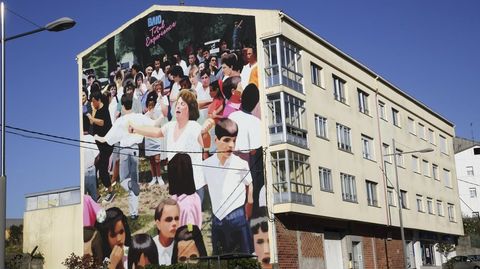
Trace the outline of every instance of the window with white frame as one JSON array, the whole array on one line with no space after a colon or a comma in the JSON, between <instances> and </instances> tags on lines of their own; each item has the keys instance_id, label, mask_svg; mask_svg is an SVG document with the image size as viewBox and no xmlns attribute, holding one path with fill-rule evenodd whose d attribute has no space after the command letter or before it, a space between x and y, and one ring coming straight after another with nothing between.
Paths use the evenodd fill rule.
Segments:
<instances>
[{"instance_id":1,"label":"window with white frame","mask_svg":"<svg viewBox=\"0 0 480 269\"><path fill-rule=\"evenodd\" d=\"M342 79L334 75L333 74L334 92L334 99L338 101L346 104L347 103L346 94L345 84L346 82Z\"/></svg>"},{"instance_id":2,"label":"window with white frame","mask_svg":"<svg viewBox=\"0 0 480 269\"><path fill-rule=\"evenodd\" d=\"M403 154L403 150L396 148L395 153L396 153L395 155L397 163L398 166L401 167L405 167L405 163Z\"/></svg>"},{"instance_id":3,"label":"window with white frame","mask_svg":"<svg viewBox=\"0 0 480 269\"><path fill-rule=\"evenodd\" d=\"M351 144L351 129L341 124L337 123L336 125L337 133L337 144L339 149L350 152L352 151Z\"/></svg>"},{"instance_id":4,"label":"window with white frame","mask_svg":"<svg viewBox=\"0 0 480 269\"><path fill-rule=\"evenodd\" d=\"M428 213L433 215L434 214L434 210L433 199L429 197L427 197L427 211Z\"/></svg>"},{"instance_id":5,"label":"window with white frame","mask_svg":"<svg viewBox=\"0 0 480 269\"><path fill-rule=\"evenodd\" d=\"M470 187L469 190L470 198L476 198L477 196L477 194L476 187Z\"/></svg>"},{"instance_id":6,"label":"window with white frame","mask_svg":"<svg viewBox=\"0 0 480 269\"><path fill-rule=\"evenodd\" d=\"M387 120L386 110L386 106L384 102L380 101L379 100L378 105L379 117L384 120Z\"/></svg>"},{"instance_id":7,"label":"window with white frame","mask_svg":"<svg viewBox=\"0 0 480 269\"><path fill-rule=\"evenodd\" d=\"M440 180L439 176L438 165L436 164L432 164L432 177L436 180Z\"/></svg>"},{"instance_id":8,"label":"window with white frame","mask_svg":"<svg viewBox=\"0 0 480 269\"><path fill-rule=\"evenodd\" d=\"M449 221L451 222L455 222L455 212L454 205L449 203L447 203L447 208Z\"/></svg>"},{"instance_id":9,"label":"window with white frame","mask_svg":"<svg viewBox=\"0 0 480 269\"><path fill-rule=\"evenodd\" d=\"M363 135L361 135L362 149L363 158L367 159L372 160L374 159L373 148L373 139L367 136Z\"/></svg>"},{"instance_id":10,"label":"window with white frame","mask_svg":"<svg viewBox=\"0 0 480 269\"><path fill-rule=\"evenodd\" d=\"M446 187L452 187L451 180L450 171L446 169L443 169L443 180Z\"/></svg>"},{"instance_id":11,"label":"window with white frame","mask_svg":"<svg viewBox=\"0 0 480 269\"><path fill-rule=\"evenodd\" d=\"M263 45L265 58L265 70L266 88L278 85L283 85L302 93L303 93L303 88L302 81L303 77L301 57L300 49L296 47L293 43L280 36L272 38L263 41Z\"/></svg>"},{"instance_id":12,"label":"window with white frame","mask_svg":"<svg viewBox=\"0 0 480 269\"><path fill-rule=\"evenodd\" d=\"M333 192L333 188L332 179L331 170L327 168L319 167L319 171L320 185L322 191L324 191Z\"/></svg>"},{"instance_id":13,"label":"window with white frame","mask_svg":"<svg viewBox=\"0 0 480 269\"><path fill-rule=\"evenodd\" d=\"M473 166L467 166L466 169L467 176L474 176L474 170Z\"/></svg>"},{"instance_id":14,"label":"window with white frame","mask_svg":"<svg viewBox=\"0 0 480 269\"><path fill-rule=\"evenodd\" d=\"M421 123L418 123L418 137L424 140L426 140L425 126Z\"/></svg>"},{"instance_id":15,"label":"window with white frame","mask_svg":"<svg viewBox=\"0 0 480 269\"><path fill-rule=\"evenodd\" d=\"M439 134L440 144L440 151L445 154L448 154L447 145L447 140L444 136L440 135Z\"/></svg>"},{"instance_id":16,"label":"window with white frame","mask_svg":"<svg viewBox=\"0 0 480 269\"><path fill-rule=\"evenodd\" d=\"M328 139L328 133L327 118L323 117L319 115L315 115L315 121L316 133L317 137Z\"/></svg>"},{"instance_id":17,"label":"window with white frame","mask_svg":"<svg viewBox=\"0 0 480 269\"><path fill-rule=\"evenodd\" d=\"M389 206L395 206L396 204L394 189L390 187L388 187L387 190L387 201Z\"/></svg>"},{"instance_id":18,"label":"window with white frame","mask_svg":"<svg viewBox=\"0 0 480 269\"><path fill-rule=\"evenodd\" d=\"M357 193L356 188L355 177L344 173L340 173L341 182L342 194L342 199L345 201L353 202L357 202Z\"/></svg>"},{"instance_id":19,"label":"window with white frame","mask_svg":"<svg viewBox=\"0 0 480 269\"><path fill-rule=\"evenodd\" d=\"M390 146L388 144L384 143L382 143L382 153L384 157L384 160L390 163L392 162L392 155L389 154L391 154L390 150Z\"/></svg>"},{"instance_id":20,"label":"window with white frame","mask_svg":"<svg viewBox=\"0 0 480 269\"><path fill-rule=\"evenodd\" d=\"M430 166L428 161L426 160L422 160L423 174L425 176L430 177Z\"/></svg>"},{"instance_id":21,"label":"window with white frame","mask_svg":"<svg viewBox=\"0 0 480 269\"><path fill-rule=\"evenodd\" d=\"M437 206L436 207L438 216L444 216L443 206L443 202L441 200L437 200L436 203Z\"/></svg>"},{"instance_id":22,"label":"window with white frame","mask_svg":"<svg viewBox=\"0 0 480 269\"><path fill-rule=\"evenodd\" d=\"M416 135L415 128L415 122L413 118L408 117L408 130L411 134Z\"/></svg>"},{"instance_id":23,"label":"window with white frame","mask_svg":"<svg viewBox=\"0 0 480 269\"><path fill-rule=\"evenodd\" d=\"M359 111L362 113L369 115L369 104L368 99L369 95L365 92L360 89L357 89L358 93Z\"/></svg>"},{"instance_id":24,"label":"window with white frame","mask_svg":"<svg viewBox=\"0 0 480 269\"><path fill-rule=\"evenodd\" d=\"M274 181L272 185L274 190L274 203L297 203L311 205L312 203L311 188L312 188L310 167L308 156L289 150L281 150L279 151L271 152L271 163Z\"/></svg>"},{"instance_id":25,"label":"window with white frame","mask_svg":"<svg viewBox=\"0 0 480 269\"><path fill-rule=\"evenodd\" d=\"M316 85L320 87L322 87L322 68L317 65L313 63L311 63L311 70L312 84Z\"/></svg>"},{"instance_id":26,"label":"window with white frame","mask_svg":"<svg viewBox=\"0 0 480 269\"><path fill-rule=\"evenodd\" d=\"M412 156L412 161L411 166L412 164L412 170L417 173L420 173L419 164L419 158L417 156L413 155Z\"/></svg>"},{"instance_id":27,"label":"window with white frame","mask_svg":"<svg viewBox=\"0 0 480 269\"><path fill-rule=\"evenodd\" d=\"M417 193L416 197L417 211L420 212L424 212L423 197L422 195L418 195Z\"/></svg>"},{"instance_id":28,"label":"window with white frame","mask_svg":"<svg viewBox=\"0 0 480 269\"><path fill-rule=\"evenodd\" d=\"M304 108L305 101L284 92L276 92L278 93L271 94L267 96L268 100L267 105L269 109L268 112L269 124L270 140L271 144L286 143L290 143L304 147L307 147L307 136L306 117L305 106Z\"/></svg>"},{"instance_id":29,"label":"window with white frame","mask_svg":"<svg viewBox=\"0 0 480 269\"><path fill-rule=\"evenodd\" d=\"M429 128L428 131L428 140L430 144L435 145L435 137L434 130L433 130Z\"/></svg>"},{"instance_id":30,"label":"window with white frame","mask_svg":"<svg viewBox=\"0 0 480 269\"><path fill-rule=\"evenodd\" d=\"M401 126L400 123L400 115L398 110L393 108L392 109L392 121L395 126L399 127Z\"/></svg>"},{"instance_id":31,"label":"window with white frame","mask_svg":"<svg viewBox=\"0 0 480 269\"><path fill-rule=\"evenodd\" d=\"M375 182L370 181L366 180L367 201L367 202L369 206L378 206L377 191L377 183Z\"/></svg>"},{"instance_id":32,"label":"window with white frame","mask_svg":"<svg viewBox=\"0 0 480 269\"><path fill-rule=\"evenodd\" d=\"M403 209L407 209L408 207L408 202L407 191L403 190L400 190L400 197L401 205Z\"/></svg>"}]
</instances>

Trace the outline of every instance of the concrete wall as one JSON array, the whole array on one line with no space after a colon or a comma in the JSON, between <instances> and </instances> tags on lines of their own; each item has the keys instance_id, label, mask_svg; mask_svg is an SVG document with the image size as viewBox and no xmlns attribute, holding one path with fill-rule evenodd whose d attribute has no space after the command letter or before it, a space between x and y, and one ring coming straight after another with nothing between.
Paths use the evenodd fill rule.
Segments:
<instances>
[{"instance_id":1,"label":"concrete wall","mask_svg":"<svg viewBox=\"0 0 480 269\"><path fill-rule=\"evenodd\" d=\"M23 252L30 252L38 245L38 251L44 254L45 260L44 268L53 269L64 269L65 267L61 264L72 252L79 256L83 256L83 251L82 208L80 204L74 205L29 211L24 212L24 227Z\"/></svg>"}]
</instances>

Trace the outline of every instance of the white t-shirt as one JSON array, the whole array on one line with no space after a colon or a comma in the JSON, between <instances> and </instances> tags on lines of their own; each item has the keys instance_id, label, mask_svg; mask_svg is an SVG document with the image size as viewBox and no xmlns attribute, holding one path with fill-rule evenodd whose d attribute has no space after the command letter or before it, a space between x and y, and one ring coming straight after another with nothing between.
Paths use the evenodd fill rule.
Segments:
<instances>
[{"instance_id":1,"label":"white t-shirt","mask_svg":"<svg viewBox=\"0 0 480 269\"><path fill-rule=\"evenodd\" d=\"M247 63L247 64L243 66L241 73L241 82L243 87L246 87L249 83L250 79L251 71L256 65L256 63L252 65L251 65Z\"/></svg>"},{"instance_id":2,"label":"white t-shirt","mask_svg":"<svg viewBox=\"0 0 480 269\"><path fill-rule=\"evenodd\" d=\"M111 128L105 136L105 140L109 145L113 145L119 141L121 147L129 147L135 144L141 143L143 139L142 135L130 133L128 130L129 124L133 123L137 125L147 125L152 126L154 125L154 121L144 115L137 113L129 113L118 118L113 124Z\"/></svg>"},{"instance_id":3,"label":"white t-shirt","mask_svg":"<svg viewBox=\"0 0 480 269\"><path fill-rule=\"evenodd\" d=\"M95 159L99 151L97 147L94 143L95 143L95 139L92 135L88 134L87 135L83 134L81 137L81 141L93 143L94 144L87 144L83 150L84 154L84 167L85 171L91 170L95 171L95 167L94 162L95 164Z\"/></svg>"},{"instance_id":4,"label":"white t-shirt","mask_svg":"<svg viewBox=\"0 0 480 269\"><path fill-rule=\"evenodd\" d=\"M220 220L226 217L229 213L245 204L246 194L246 188L252 181L251 175L249 169L248 163L237 156L232 154L230 158L226 160L225 165L221 165L217 153L202 162L205 166L203 168L211 200L213 214Z\"/></svg>"},{"instance_id":5,"label":"white t-shirt","mask_svg":"<svg viewBox=\"0 0 480 269\"><path fill-rule=\"evenodd\" d=\"M201 103L199 102L211 101L213 100L210 95L210 91L208 86L205 90L202 84L198 83L196 88L195 89L195 90L197 94L197 102ZM208 105L204 108L199 110L200 117L197 121L201 124L203 124L208 117Z\"/></svg>"},{"instance_id":6,"label":"white t-shirt","mask_svg":"<svg viewBox=\"0 0 480 269\"><path fill-rule=\"evenodd\" d=\"M161 129L163 134L165 138L166 145L167 157L170 161L174 157L177 152L184 152L190 155L192 161L195 185L197 190L204 186L206 184L205 181L202 166L198 166L202 164L202 147L199 143L198 140L201 133L201 125L195 121L188 121L183 131L177 139L174 138L174 131L176 127L177 123L176 121L171 121L164 125Z\"/></svg>"},{"instance_id":7,"label":"white t-shirt","mask_svg":"<svg viewBox=\"0 0 480 269\"><path fill-rule=\"evenodd\" d=\"M238 132L236 142L235 150L243 150L244 152L248 152L248 150L255 149L259 148L261 146L260 137L260 130L261 124L260 119L250 114L246 113L242 111L235 111L227 117L232 120L237 124L238 128Z\"/></svg>"},{"instance_id":8,"label":"white t-shirt","mask_svg":"<svg viewBox=\"0 0 480 269\"><path fill-rule=\"evenodd\" d=\"M154 69L151 76L156 78L158 80L163 80L165 74L164 73L162 69L160 68L157 73L156 69L155 71Z\"/></svg>"},{"instance_id":9,"label":"white t-shirt","mask_svg":"<svg viewBox=\"0 0 480 269\"><path fill-rule=\"evenodd\" d=\"M167 247L163 247L159 240L159 235L155 235L157 236L153 237L153 241L155 242L158 252L158 257L159 265L171 265L171 260L173 252L173 247L174 243L172 240L172 243Z\"/></svg>"}]
</instances>

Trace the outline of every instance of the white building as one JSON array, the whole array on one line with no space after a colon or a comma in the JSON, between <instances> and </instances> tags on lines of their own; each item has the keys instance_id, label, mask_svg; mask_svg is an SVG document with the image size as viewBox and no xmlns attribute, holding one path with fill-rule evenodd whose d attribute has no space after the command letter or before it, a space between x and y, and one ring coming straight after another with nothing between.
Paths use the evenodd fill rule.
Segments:
<instances>
[{"instance_id":1,"label":"white building","mask_svg":"<svg viewBox=\"0 0 480 269\"><path fill-rule=\"evenodd\" d=\"M455 138L454 142L455 158L460 203L462 215L470 217L475 216L479 216L480 208L480 199L479 195L480 189L480 154L475 155L475 150L480 151L480 146L477 142L461 138Z\"/></svg>"}]
</instances>

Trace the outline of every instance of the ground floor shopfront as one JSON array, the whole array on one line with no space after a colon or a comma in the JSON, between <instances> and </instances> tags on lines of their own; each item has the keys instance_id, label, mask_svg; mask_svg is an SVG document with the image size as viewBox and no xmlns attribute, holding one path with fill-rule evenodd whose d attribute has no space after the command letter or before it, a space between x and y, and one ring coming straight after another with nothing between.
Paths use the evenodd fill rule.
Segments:
<instances>
[{"instance_id":1,"label":"ground floor shopfront","mask_svg":"<svg viewBox=\"0 0 480 269\"><path fill-rule=\"evenodd\" d=\"M325 219L317 218L294 214L280 214L275 217L276 242L278 262L278 268L285 269L295 268L306 269L404 269L404 264L402 243L399 228L341 220ZM406 230L407 258L408 268L439 268L447 260L437 250L437 243L442 242L455 242L456 238L448 235L416 230ZM451 252L448 257L455 256L455 252Z\"/></svg>"}]
</instances>

